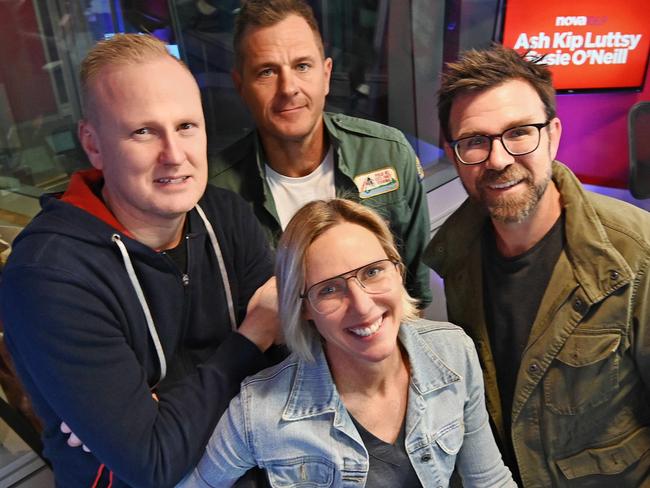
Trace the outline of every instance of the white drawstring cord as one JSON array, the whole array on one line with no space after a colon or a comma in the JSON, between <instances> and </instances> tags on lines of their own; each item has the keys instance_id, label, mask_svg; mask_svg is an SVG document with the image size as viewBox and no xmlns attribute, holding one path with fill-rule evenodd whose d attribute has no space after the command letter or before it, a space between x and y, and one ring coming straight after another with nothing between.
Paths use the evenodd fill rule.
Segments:
<instances>
[{"instance_id":1,"label":"white drawstring cord","mask_svg":"<svg viewBox=\"0 0 650 488\"><path fill-rule=\"evenodd\" d=\"M117 245L120 251L129 277L145 315L148 329L156 350L160 366L160 374L159 383L165 378L167 368L166 361L160 340L155 327L152 316L144 295L128 253L124 244L118 234L113 234L112 239Z\"/></svg>"},{"instance_id":2,"label":"white drawstring cord","mask_svg":"<svg viewBox=\"0 0 650 488\"><path fill-rule=\"evenodd\" d=\"M166 361L160 340L155 327L152 316L130 258L126 247L118 234L113 234L112 239L117 245L122 256L128 275L144 313L146 320L150 336L154 344L160 365L160 376L158 383L165 378L167 368ZM232 330L236 330L237 326L232 296L227 272L223 258L220 246L213 228L200 206L197 204L195 207L205 226L209 236L218 263L226 297L230 321Z\"/></svg>"},{"instance_id":3,"label":"white drawstring cord","mask_svg":"<svg viewBox=\"0 0 650 488\"><path fill-rule=\"evenodd\" d=\"M236 316L235 318L234 304L230 288L230 283L221 250L216 235L212 226L198 203L195 207L200 216L203 221L209 235L212 246L219 265L219 267L226 297L231 327L233 331L237 329Z\"/></svg>"}]
</instances>

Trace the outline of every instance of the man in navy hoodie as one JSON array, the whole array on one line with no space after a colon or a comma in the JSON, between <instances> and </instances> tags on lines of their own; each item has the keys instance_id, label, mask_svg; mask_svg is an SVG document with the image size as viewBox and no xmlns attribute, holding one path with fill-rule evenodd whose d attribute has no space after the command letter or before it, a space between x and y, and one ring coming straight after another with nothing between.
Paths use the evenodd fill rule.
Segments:
<instances>
[{"instance_id":1,"label":"man in navy hoodie","mask_svg":"<svg viewBox=\"0 0 650 488\"><path fill-rule=\"evenodd\" d=\"M6 341L25 386L44 425L44 455L52 461L58 487L72 488L141 486L172 487L198 461L209 436L243 378L267 365L263 353L278 335L273 282L265 283L272 273L272 262L265 238L247 204L231 192L207 186L206 136L199 89L188 68L167 53L165 45L150 36L120 35L98 44L82 63L81 76L85 118L79 125L79 138L94 168L73 175L66 193L43 196L41 211L15 241L12 254L2 276L1 302ZM59 430L64 421L88 449L69 447L70 438Z\"/></svg>"}]
</instances>

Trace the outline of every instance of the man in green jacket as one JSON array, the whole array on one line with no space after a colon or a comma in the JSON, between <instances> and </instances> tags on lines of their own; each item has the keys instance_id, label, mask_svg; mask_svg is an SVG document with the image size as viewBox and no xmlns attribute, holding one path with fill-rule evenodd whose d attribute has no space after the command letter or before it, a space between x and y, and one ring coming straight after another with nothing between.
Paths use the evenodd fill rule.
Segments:
<instances>
[{"instance_id":1,"label":"man in green jacket","mask_svg":"<svg viewBox=\"0 0 650 488\"><path fill-rule=\"evenodd\" d=\"M626 203L585 191L572 172L555 160L563 126L556 115L555 94L547 67L521 57L510 49L496 46L482 51L467 51L458 62L449 65L440 89L439 116L446 138L446 153L454 162L469 197L441 228L425 251L425 261L444 278L449 319L465 328L476 343L485 376L487 404L493 426L507 463L525 487L637 487L650 485L650 214Z\"/></svg>"},{"instance_id":2,"label":"man in green jacket","mask_svg":"<svg viewBox=\"0 0 650 488\"><path fill-rule=\"evenodd\" d=\"M235 64L232 80L256 121L256 130L235 143L210 161L210 183L236 191L252 204L255 213L271 242L276 243L282 230L296 211L309 201L337 196L356 200L376 210L386 218L396 238L407 269L406 282L409 293L420 301L421 309L430 303L429 272L421 261L423 250L430 237L430 225L425 195L420 180L422 173L418 159L402 133L397 130L377 123L343 115L323 113L333 61L324 57L323 43L311 8L302 0L249 0L244 2L238 16L234 34Z\"/></svg>"}]
</instances>

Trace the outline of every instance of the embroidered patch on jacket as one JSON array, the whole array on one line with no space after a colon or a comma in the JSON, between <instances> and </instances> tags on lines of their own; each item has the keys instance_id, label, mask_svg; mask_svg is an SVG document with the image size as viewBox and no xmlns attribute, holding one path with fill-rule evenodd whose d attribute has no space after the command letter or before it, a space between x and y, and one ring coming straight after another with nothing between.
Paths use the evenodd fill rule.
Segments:
<instances>
[{"instance_id":1,"label":"embroidered patch on jacket","mask_svg":"<svg viewBox=\"0 0 650 488\"><path fill-rule=\"evenodd\" d=\"M396 171L393 167L388 167L360 175L358 175L354 178L354 182L358 189L360 198L365 199L373 197L399 189L399 183Z\"/></svg>"}]
</instances>

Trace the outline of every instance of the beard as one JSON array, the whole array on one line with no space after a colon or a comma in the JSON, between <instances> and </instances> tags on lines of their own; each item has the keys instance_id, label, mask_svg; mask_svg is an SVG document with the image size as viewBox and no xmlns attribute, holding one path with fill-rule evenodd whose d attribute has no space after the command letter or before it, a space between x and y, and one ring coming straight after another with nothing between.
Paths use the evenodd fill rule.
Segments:
<instances>
[{"instance_id":1,"label":"beard","mask_svg":"<svg viewBox=\"0 0 650 488\"><path fill-rule=\"evenodd\" d=\"M478 195L474 198L485 210L494 221L505 223L520 223L524 221L533 213L546 190L551 179L551 170L550 166L544 178L540 181L535 183L533 174L525 167L516 162L501 171L497 171L489 169L484 172L478 180L476 186ZM504 184L511 181L517 181L525 186L525 192L519 192L515 195L493 195L489 187L495 185Z\"/></svg>"}]
</instances>

